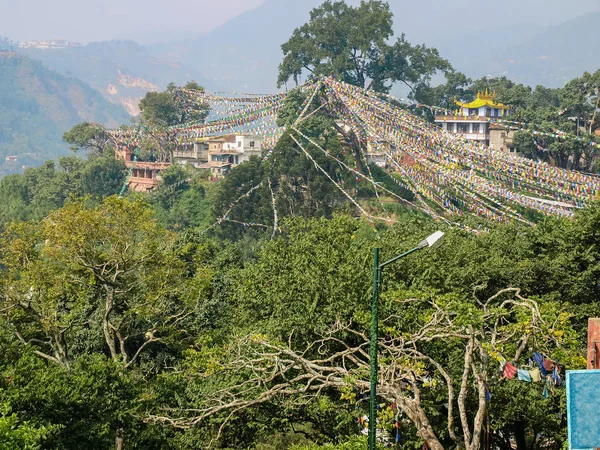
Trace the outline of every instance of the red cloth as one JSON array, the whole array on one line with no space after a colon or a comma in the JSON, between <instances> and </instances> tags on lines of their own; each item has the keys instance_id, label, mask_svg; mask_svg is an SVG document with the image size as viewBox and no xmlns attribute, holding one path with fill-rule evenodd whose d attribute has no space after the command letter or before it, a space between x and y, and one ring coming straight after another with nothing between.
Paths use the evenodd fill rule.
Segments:
<instances>
[{"instance_id":1,"label":"red cloth","mask_svg":"<svg viewBox=\"0 0 600 450\"><path fill-rule=\"evenodd\" d=\"M506 378L510 379L514 378L517 373L517 368L511 363L506 363L503 373Z\"/></svg>"},{"instance_id":2,"label":"red cloth","mask_svg":"<svg viewBox=\"0 0 600 450\"><path fill-rule=\"evenodd\" d=\"M548 359L544 359L543 364L544 368L549 372L551 372L553 368L553 361Z\"/></svg>"}]
</instances>

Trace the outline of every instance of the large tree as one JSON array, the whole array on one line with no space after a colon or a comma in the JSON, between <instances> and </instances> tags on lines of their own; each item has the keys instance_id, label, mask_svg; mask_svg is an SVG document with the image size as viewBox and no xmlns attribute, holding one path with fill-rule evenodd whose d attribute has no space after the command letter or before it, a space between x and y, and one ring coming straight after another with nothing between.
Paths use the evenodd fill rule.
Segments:
<instances>
[{"instance_id":1,"label":"large tree","mask_svg":"<svg viewBox=\"0 0 600 450\"><path fill-rule=\"evenodd\" d=\"M402 36L392 43L393 31L392 14L387 3L378 0L362 1L358 7L349 6L345 2L329 0L311 11L309 22L294 31L291 38L281 46L285 57L279 67L278 86L282 85L292 78L297 84L300 76L307 72L313 75L330 75L352 84L362 87L369 87L378 91L387 91L394 82L402 82L414 90L423 84L427 84L436 71L447 71L451 69L450 63L439 56L438 50L420 45L413 46Z\"/></svg>"},{"instance_id":2,"label":"large tree","mask_svg":"<svg viewBox=\"0 0 600 450\"><path fill-rule=\"evenodd\" d=\"M2 236L3 295L0 312L9 329L25 349L65 371L72 371L78 360L93 352L104 352L116 367L125 372L146 365L143 376L147 376L155 370L148 353L164 351L174 345L167 354L176 355L185 339L202 320L198 315L209 281L209 274L203 269L197 271L188 267L182 255L186 250L178 248L177 237L157 224L150 209L143 202L111 197L97 207L89 208L84 201L75 201L52 213L42 222L12 224ZM124 441L125 420L116 418L114 424L117 440L117 449L121 449ZM166 354L159 358L169 360Z\"/></svg>"},{"instance_id":3,"label":"large tree","mask_svg":"<svg viewBox=\"0 0 600 450\"><path fill-rule=\"evenodd\" d=\"M574 335L556 284L543 280L561 281L555 256L544 256L543 243L553 249L559 243L547 241L553 233L549 227L537 237L537 232L501 227L487 235L473 236L451 232L443 248L396 264L387 270L382 290L380 333L380 403L397 405L404 414L399 421L406 445L426 441L430 448L479 448L485 433L495 445L505 447L505 437L532 442L542 429L547 443L564 439L562 425L556 423L560 394L544 399L541 384L518 385L517 380L504 380L498 371L503 358L524 366L533 351L541 352L573 368L581 362L573 353ZM321 435L315 441L344 440L341 431L332 437L319 416L309 416L304 409L312 397L317 404L324 401L351 400L349 405L334 404L356 419L364 413L369 387L368 329L369 325L370 246L376 243L391 257L412 246L435 225L430 222L413 220L379 234L366 224L342 217L331 220L286 220L282 225L282 236L261 248L256 262L234 272L221 336L213 342L203 342L187 354L187 364L173 375L181 390L170 410L155 411L154 420L184 428L197 426L205 430L216 424L215 436L220 430L224 445L232 447L233 422L258 415L264 406L286 411L292 426L310 420ZM385 406L379 418L386 428L394 425ZM488 432L484 422L489 413L494 428ZM511 398L527 399L525 403L512 403ZM485 401L488 388L494 400ZM519 285L522 289L505 287Z\"/></svg>"}]
</instances>

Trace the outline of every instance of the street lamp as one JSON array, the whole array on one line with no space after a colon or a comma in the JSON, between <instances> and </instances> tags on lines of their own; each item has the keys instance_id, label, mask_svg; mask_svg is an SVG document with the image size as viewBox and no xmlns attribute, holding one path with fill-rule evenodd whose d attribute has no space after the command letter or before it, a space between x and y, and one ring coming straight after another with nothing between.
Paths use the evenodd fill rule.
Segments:
<instances>
[{"instance_id":1,"label":"street lamp","mask_svg":"<svg viewBox=\"0 0 600 450\"><path fill-rule=\"evenodd\" d=\"M435 248L442 244L444 233L440 231L437 231L419 243L418 246L379 265L379 248L374 248L374 258L373 287L371 311L370 362L370 397L369 420L369 431L368 450L376 450L376 392L378 373L377 355L378 351L378 289L381 284L383 268L388 265L412 253L425 248Z\"/></svg>"}]
</instances>

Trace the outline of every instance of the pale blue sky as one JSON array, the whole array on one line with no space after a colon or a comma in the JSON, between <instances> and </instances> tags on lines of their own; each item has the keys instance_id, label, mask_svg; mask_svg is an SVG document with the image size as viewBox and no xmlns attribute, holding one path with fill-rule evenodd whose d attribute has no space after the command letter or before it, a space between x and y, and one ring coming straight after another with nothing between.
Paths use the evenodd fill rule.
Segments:
<instances>
[{"instance_id":1,"label":"pale blue sky","mask_svg":"<svg viewBox=\"0 0 600 450\"><path fill-rule=\"evenodd\" d=\"M146 43L169 41L201 34L209 31L231 18L265 2L292 1L298 6L306 5L306 20L310 9L322 0L0 0L0 35L16 40L49 39L67 39L84 43L91 41L118 39L131 39ZM387 0L395 14L395 27L422 41L435 34L458 35L468 31L491 29L501 26L524 24L547 25L560 22L579 15L600 10L600 0ZM501 36L483 36L487 39L502 39ZM355 4L360 0L346 0Z\"/></svg>"},{"instance_id":2,"label":"pale blue sky","mask_svg":"<svg viewBox=\"0 0 600 450\"><path fill-rule=\"evenodd\" d=\"M158 41L168 38L176 38L191 34L198 34L209 30L244 11L256 7L265 0L0 0L0 35L15 40L54 39L67 39L84 43L91 41L125 38Z\"/></svg>"}]
</instances>

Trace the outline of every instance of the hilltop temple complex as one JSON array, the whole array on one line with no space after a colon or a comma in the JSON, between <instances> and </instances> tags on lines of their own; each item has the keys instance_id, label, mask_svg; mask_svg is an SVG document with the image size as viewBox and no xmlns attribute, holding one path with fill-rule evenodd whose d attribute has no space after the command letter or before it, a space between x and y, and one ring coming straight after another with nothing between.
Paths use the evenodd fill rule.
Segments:
<instances>
[{"instance_id":1,"label":"hilltop temple complex","mask_svg":"<svg viewBox=\"0 0 600 450\"><path fill-rule=\"evenodd\" d=\"M511 153L516 152L515 148L512 144L512 135L515 133L494 125L494 120L505 118L510 114L510 106L495 101L497 93L487 90L483 92L478 92L475 100L468 102L455 101L459 108L453 114L435 115L435 123L451 133L464 135L465 139Z\"/></svg>"}]
</instances>

